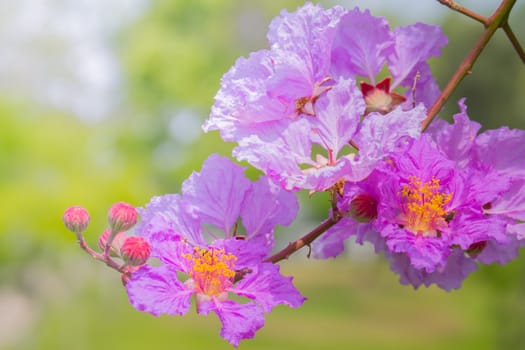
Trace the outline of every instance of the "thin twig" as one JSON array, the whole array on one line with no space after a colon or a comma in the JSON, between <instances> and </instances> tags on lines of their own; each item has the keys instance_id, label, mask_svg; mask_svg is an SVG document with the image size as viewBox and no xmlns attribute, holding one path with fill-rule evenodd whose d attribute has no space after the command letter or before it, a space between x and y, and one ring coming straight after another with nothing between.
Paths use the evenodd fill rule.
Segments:
<instances>
[{"instance_id":1,"label":"thin twig","mask_svg":"<svg viewBox=\"0 0 525 350\"><path fill-rule=\"evenodd\" d=\"M457 12L461 13L466 16L475 20L485 25L486 26L488 26L488 18L487 18L472 11L458 4L454 1L450 0L438 0L438 2L442 4Z\"/></svg>"},{"instance_id":2,"label":"thin twig","mask_svg":"<svg viewBox=\"0 0 525 350\"><path fill-rule=\"evenodd\" d=\"M480 37L476 42L466 57L461 63L456 71L434 104L429 110L426 118L422 123L422 131L425 131L446 102L450 97L455 89L466 75L470 74L472 68L475 62L497 29L504 24L516 0L503 0L495 12L489 19L485 29ZM441 2L443 0L437 0Z\"/></svg>"},{"instance_id":3,"label":"thin twig","mask_svg":"<svg viewBox=\"0 0 525 350\"><path fill-rule=\"evenodd\" d=\"M514 34L508 23L509 22L505 22L502 27L502 28L518 54L524 64L525 64L525 52L523 48L521 46L518 40Z\"/></svg>"},{"instance_id":4,"label":"thin twig","mask_svg":"<svg viewBox=\"0 0 525 350\"><path fill-rule=\"evenodd\" d=\"M98 253L89 247L83 236L78 236L77 240L81 248L94 259L97 260L104 262L106 265L122 273L124 273L125 272L123 268L124 267L120 265L115 261L109 255L102 254Z\"/></svg>"},{"instance_id":5,"label":"thin twig","mask_svg":"<svg viewBox=\"0 0 525 350\"><path fill-rule=\"evenodd\" d=\"M276 263L287 258L294 253L305 246L309 246L313 241L330 228L340 221L342 217L338 214L331 217L323 222L309 233L297 240L288 244L285 248L265 260L265 262L269 262Z\"/></svg>"}]
</instances>

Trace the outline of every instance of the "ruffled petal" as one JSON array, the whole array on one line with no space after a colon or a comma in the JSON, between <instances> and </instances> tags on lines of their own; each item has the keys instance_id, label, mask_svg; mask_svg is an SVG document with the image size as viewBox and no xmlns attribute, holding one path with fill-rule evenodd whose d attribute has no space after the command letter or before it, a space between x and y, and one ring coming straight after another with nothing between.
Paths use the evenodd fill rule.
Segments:
<instances>
[{"instance_id":1,"label":"ruffled petal","mask_svg":"<svg viewBox=\"0 0 525 350\"><path fill-rule=\"evenodd\" d=\"M447 243L440 238L428 237L424 237L419 235L415 235L405 230L389 226L380 232L386 239L389 250L396 253L404 253L409 257L411 265L417 269L424 270L429 273L433 272L437 269L444 266L447 258L450 253Z\"/></svg>"},{"instance_id":2,"label":"ruffled petal","mask_svg":"<svg viewBox=\"0 0 525 350\"><path fill-rule=\"evenodd\" d=\"M158 267L152 267L146 266L134 273L126 285L129 300L133 307L140 311L148 312L155 316L163 314L172 315L181 315L187 313L190 307L190 300L192 292L185 284L180 282L177 277L177 270L170 266L163 265Z\"/></svg>"},{"instance_id":3,"label":"ruffled petal","mask_svg":"<svg viewBox=\"0 0 525 350\"><path fill-rule=\"evenodd\" d=\"M300 119L284 128L267 136L261 135L253 135L239 141L239 145L233 151L233 155L240 161L244 160L264 172L270 178L278 183L284 188L288 190L294 190L301 189L305 178L305 175L298 164L314 164L310 158L311 148L311 144L309 135L310 131L310 127L308 121L304 119Z\"/></svg>"},{"instance_id":4,"label":"ruffled petal","mask_svg":"<svg viewBox=\"0 0 525 350\"><path fill-rule=\"evenodd\" d=\"M269 42L272 47L292 52L303 58L308 58L308 62L311 67L312 74L315 80L324 78L328 71L330 63L330 50L334 35L341 16L347 11L338 6L325 10L321 6L308 3L303 6L293 13L288 13L285 9L281 12L280 16L272 20L269 28L268 37Z\"/></svg>"},{"instance_id":5,"label":"ruffled petal","mask_svg":"<svg viewBox=\"0 0 525 350\"><path fill-rule=\"evenodd\" d=\"M316 102L317 116L312 122L313 134L313 142L316 143L332 153L334 158L337 158L339 151L351 140L358 129L361 117L364 113L366 106L361 93L352 79L347 80L341 80L329 91Z\"/></svg>"},{"instance_id":6,"label":"ruffled petal","mask_svg":"<svg viewBox=\"0 0 525 350\"><path fill-rule=\"evenodd\" d=\"M244 296L253 300L262 307L265 312L270 312L276 305L283 304L295 308L300 306L306 300L292 284L293 277L286 277L281 275L279 271L279 266L271 263L264 263L253 268L251 273L244 276L230 291L238 295Z\"/></svg>"},{"instance_id":7,"label":"ruffled petal","mask_svg":"<svg viewBox=\"0 0 525 350\"><path fill-rule=\"evenodd\" d=\"M221 133L222 138L226 141L234 141L250 134L254 125L270 121L279 120L293 112L293 108L289 107L292 101L277 101L268 94L268 81L275 73L276 57L271 51L262 50L251 54L248 58L239 58L231 69L222 77L220 89L215 97L215 103L212 107L210 118L204 123L203 128L205 132L218 129Z\"/></svg>"},{"instance_id":8,"label":"ruffled petal","mask_svg":"<svg viewBox=\"0 0 525 350\"><path fill-rule=\"evenodd\" d=\"M163 196L153 197L146 207L138 209L141 219L135 230L136 234L145 238L150 241L156 239L155 236L162 237L172 236L171 240L184 239L196 244L203 244L204 240L201 234L199 221L194 215L191 209L187 204L183 202L180 196L176 194L169 194Z\"/></svg>"},{"instance_id":9,"label":"ruffled petal","mask_svg":"<svg viewBox=\"0 0 525 350\"><path fill-rule=\"evenodd\" d=\"M292 193L284 190L271 181L266 177L261 177L257 182L253 183L251 188L247 193L241 209L241 216L243 224L246 229L248 239L252 239L254 236L272 233L274 228L278 225L286 226L291 224L296 217L299 208L299 204L296 196Z\"/></svg>"},{"instance_id":10,"label":"ruffled petal","mask_svg":"<svg viewBox=\"0 0 525 350\"><path fill-rule=\"evenodd\" d=\"M385 115L377 113L372 113L366 116L363 122L360 130L355 139L360 149L359 153L361 157L365 157L371 160L380 160L387 154L398 149L403 139L407 137L416 138L421 134L421 123L426 115L426 111L423 105L421 104L408 111L403 111L398 108Z\"/></svg>"},{"instance_id":11,"label":"ruffled petal","mask_svg":"<svg viewBox=\"0 0 525 350\"><path fill-rule=\"evenodd\" d=\"M251 269L254 266L260 264L263 259L267 258L273 247L273 231L266 235L259 235L249 239L233 238L222 240L224 239L218 239L213 242L212 246L219 249L224 249L227 253L231 253L236 257L235 264L235 270Z\"/></svg>"},{"instance_id":12,"label":"ruffled petal","mask_svg":"<svg viewBox=\"0 0 525 350\"><path fill-rule=\"evenodd\" d=\"M406 181L412 176L417 176L422 182L426 182L430 181L434 178L439 179L441 186L446 186L455 181L462 181L458 177L459 173L456 170L456 166L454 162L446 158L435 146L428 135L423 135L418 139L411 143L410 147L402 152L398 152L392 155L392 161L395 165L393 175Z\"/></svg>"},{"instance_id":13,"label":"ruffled petal","mask_svg":"<svg viewBox=\"0 0 525 350\"><path fill-rule=\"evenodd\" d=\"M467 108L464 97L458 103L461 112L454 115L454 124L449 124L443 121L441 123L431 124L428 131L433 137L440 150L442 150L449 159L456 161L460 167L465 167L470 160L470 152L477 134L481 127L479 123L470 120L467 114Z\"/></svg>"},{"instance_id":14,"label":"ruffled petal","mask_svg":"<svg viewBox=\"0 0 525 350\"><path fill-rule=\"evenodd\" d=\"M249 180L245 177L243 168L235 164L227 158L213 154L203 164L202 169L200 173L193 172L190 176L182 185L183 199L191 204L203 223L211 224L221 229L228 237L239 216L242 203L246 193L250 188L251 184Z\"/></svg>"},{"instance_id":15,"label":"ruffled petal","mask_svg":"<svg viewBox=\"0 0 525 350\"><path fill-rule=\"evenodd\" d=\"M447 44L448 40L441 30L440 26L434 26L421 23L417 23L404 27L399 27L394 30L395 42L395 49L393 53L388 56L389 67L394 80L392 85L392 89L398 86L412 86L417 72L429 72L428 66L426 62L431 56L435 57L441 55L441 47Z\"/></svg>"},{"instance_id":16,"label":"ruffled petal","mask_svg":"<svg viewBox=\"0 0 525 350\"><path fill-rule=\"evenodd\" d=\"M484 264L490 264L497 263L502 265L507 263L519 256L519 249L525 245L525 241L518 239L514 237L508 237L510 238L507 242L503 244L498 242L492 241L488 241L482 252L476 256L476 260Z\"/></svg>"},{"instance_id":17,"label":"ruffled petal","mask_svg":"<svg viewBox=\"0 0 525 350\"><path fill-rule=\"evenodd\" d=\"M476 145L474 149L475 155L475 159L494 168L503 174L512 178L518 178L525 179L525 131L516 129L512 130L507 127L503 127L495 130L489 130L479 135L476 140Z\"/></svg>"},{"instance_id":18,"label":"ruffled petal","mask_svg":"<svg viewBox=\"0 0 525 350\"><path fill-rule=\"evenodd\" d=\"M368 10L361 12L357 7L342 17L335 37L332 49L332 71L334 76L353 77L357 76L367 77L374 85L376 75L380 72L388 56L393 52L394 38L390 30L388 22L385 18L372 16Z\"/></svg>"},{"instance_id":19,"label":"ruffled petal","mask_svg":"<svg viewBox=\"0 0 525 350\"><path fill-rule=\"evenodd\" d=\"M213 301L201 305L198 312L206 315L211 311L216 313L222 324L220 335L231 344L237 347L242 339L246 339L253 338L256 331L264 326L264 312L259 306L254 303L239 304L233 301L228 300L223 302Z\"/></svg>"},{"instance_id":20,"label":"ruffled petal","mask_svg":"<svg viewBox=\"0 0 525 350\"><path fill-rule=\"evenodd\" d=\"M514 235L517 239L523 241L525 244L525 223L519 223L521 224L516 224L508 225L507 229L508 233Z\"/></svg>"},{"instance_id":21,"label":"ruffled petal","mask_svg":"<svg viewBox=\"0 0 525 350\"><path fill-rule=\"evenodd\" d=\"M443 268L437 270L431 273L419 269L415 269L411 264L410 260L406 255L394 254L389 257L391 269L400 276L400 283L406 285L410 284L416 289L423 284L428 288L431 284L435 284L439 287L447 291L460 288L463 281L468 275L477 269L477 264L471 259L464 256L463 251L455 250L448 256L446 264Z\"/></svg>"},{"instance_id":22,"label":"ruffled petal","mask_svg":"<svg viewBox=\"0 0 525 350\"><path fill-rule=\"evenodd\" d=\"M511 183L510 188L495 200L491 202L490 208L485 209L485 213L496 215L504 215L517 220L525 220L525 180L516 180Z\"/></svg>"},{"instance_id":23,"label":"ruffled petal","mask_svg":"<svg viewBox=\"0 0 525 350\"><path fill-rule=\"evenodd\" d=\"M480 242L493 240L504 245L509 242L509 238L506 233L506 226L509 221L497 216L487 216L480 214L469 213L463 210L456 214L454 218L449 225L450 235L450 244L460 246L463 250L467 250L473 244Z\"/></svg>"},{"instance_id":24,"label":"ruffled petal","mask_svg":"<svg viewBox=\"0 0 525 350\"><path fill-rule=\"evenodd\" d=\"M502 196L508 195L512 196L517 195L519 198L519 193L514 192L517 188L512 189L511 186L512 185L509 177L505 176L491 168L487 169L466 172L466 176L468 176L468 192L465 201L467 205L480 208L484 206L487 207L487 204L495 201L499 202ZM504 213L506 210L501 207L498 209ZM519 208L518 206L516 211L519 212ZM514 203L519 205L517 201Z\"/></svg>"},{"instance_id":25,"label":"ruffled petal","mask_svg":"<svg viewBox=\"0 0 525 350\"><path fill-rule=\"evenodd\" d=\"M150 242L152 250L151 258L157 258L162 262L169 265L173 268L179 271L188 272L190 269L190 263L184 256L193 252L193 248L186 241L169 236L159 234L153 236Z\"/></svg>"}]
</instances>

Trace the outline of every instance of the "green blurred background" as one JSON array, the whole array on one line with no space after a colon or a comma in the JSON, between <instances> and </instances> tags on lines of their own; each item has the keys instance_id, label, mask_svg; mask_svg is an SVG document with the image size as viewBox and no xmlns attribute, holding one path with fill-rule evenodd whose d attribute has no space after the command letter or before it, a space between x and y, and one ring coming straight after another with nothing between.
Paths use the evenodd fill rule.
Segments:
<instances>
[{"instance_id":1,"label":"green blurred background","mask_svg":"<svg viewBox=\"0 0 525 350\"><path fill-rule=\"evenodd\" d=\"M155 317L134 310L128 303L118 275L83 254L61 222L62 213L69 205L84 205L93 217L86 237L92 245L106 226L106 211L113 202L126 201L141 207L154 195L179 192L181 182L213 152L229 155L233 145L220 142L217 132L203 135L199 126L206 117L223 75L239 56L266 47L265 32L270 21L282 8L295 9L301 1L211 0L116 0L112 2L64 0L20 1L0 0L0 349L231 349L219 336L220 323L212 316ZM484 266L466 280L461 290L448 293L433 287L416 291L400 285L382 258L371 254L370 248L349 244L347 253L334 261L311 261L303 251L281 264L284 272L295 276L296 286L310 299L298 310L280 307L266 317L266 324L254 340L241 342L240 349L510 349L525 348L525 261L522 257L505 266ZM446 119L456 112L456 99L466 95L470 116L490 129L505 125L516 128L525 128L525 68L502 33L498 34L441 114ZM483 28L479 25L430 1L412 8L407 3L370 1L374 14L387 16L392 25L406 25L418 20L442 24L450 45L443 50L442 58L431 62L442 88ZM326 216L326 197L301 195L303 205L298 222L290 229L279 229L278 247L306 232ZM520 1L509 19L519 40L525 40L525 9ZM497 5L497 1L486 1L482 10L487 16ZM349 8L366 2L347 1L342 3Z\"/></svg>"}]
</instances>

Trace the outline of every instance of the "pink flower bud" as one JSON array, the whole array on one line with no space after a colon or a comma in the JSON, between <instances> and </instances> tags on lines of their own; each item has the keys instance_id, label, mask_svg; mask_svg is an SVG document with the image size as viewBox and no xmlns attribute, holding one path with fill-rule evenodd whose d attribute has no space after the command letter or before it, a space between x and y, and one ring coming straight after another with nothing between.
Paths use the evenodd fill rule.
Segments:
<instances>
[{"instance_id":1,"label":"pink flower bud","mask_svg":"<svg viewBox=\"0 0 525 350\"><path fill-rule=\"evenodd\" d=\"M356 220L360 222L369 222L373 220L377 217L377 200L368 194L363 193L355 196L350 203L350 215Z\"/></svg>"},{"instance_id":2,"label":"pink flower bud","mask_svg":"<svg viewBox=\"0 0 525 350\"><path fill-rule=\"evenodd\" d=\"M84 208L80 206L74 206L67 208L63 215L63 221L68 230L73 232L78 235L82 234L86 229L90 221L90 217L88 211Z\"/></svg>"},{"instance_id":3,"label":"pink flower bud","mask_svg":"<svg viewBox=\"0 0 525 350\"><path fill-rule=\"evenodd\" d=\"M125 241L128 237L125 231L121 231L116 234L111 243L110 252L112 256L120 256L120 250ZM111 233L111 229L106 229L100 236L98 240L98 245L101 250L105 252L106 245L108 240Z\"/></svg>"},{"instance_id":4,"label":"pink flower bud","mask_svg":"<svg viewBox=\"0 0 525 350\"><path fill-rule=\"evenodd\" d=\"M120 250L121 255L123 260L129 265L135 266L139 266L145 264L149 257L151 252L150 244L142 237L133 236L127 238Z\"/></svg>"},{"instance_id":5,"label":"pink flower bud","mask_svg":"<svg viewBox=\"0 0 525 350\"><path fill-rule=\"evenodd\" d=\"M127 203L120 202L113 205L109 210L108 215L108 219L111 230L114 232L126 231L133 227L137 222L138 213L134 207Z\"/></svg>"},{"instance_id":6,"label":"pink flower bud","mask_svg":"<svg viewBox=\"0 0 525 350\"><path fill-rule=\"evenodd\" d=\"M486 247L488 242L486 241L479 241L481 242L477 242L470 245L466 252L471 258L475 259Z\"/></svg>"}]
</instances>

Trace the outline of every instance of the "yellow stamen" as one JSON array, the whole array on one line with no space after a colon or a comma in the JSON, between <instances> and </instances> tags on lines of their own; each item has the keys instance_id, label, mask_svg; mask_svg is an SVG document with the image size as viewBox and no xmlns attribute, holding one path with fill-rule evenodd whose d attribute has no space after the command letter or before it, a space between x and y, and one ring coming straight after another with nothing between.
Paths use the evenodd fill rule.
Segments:
<instances>
[{"instance_id":1,"label":"yellow stamen","mask_svg":"<svg viewBox=\"0 0 525 350\"><path fill-rule=\"evenodd\" d=\"M225 291L225 289L231 286L235 275L234 264L237 258L230 253L225 253L224 249L217 249L215 248L207 249L195 247L193 254L185 254L183 257L192 263L192 268L189 273L200 293L212 296L217 295Z\"/></svg>"},{"instance_id":2,"label":"yellow stamen","mask_svg":"<svg viewBox=\"0 0 525 350\"><path fill-rule=\"evenodd\" d=\"M447 226L445 218L448 213L445 208L452 198L452 194L446 194L439 192L440 184L440 180L433 178L428 182L422 183L418 177L412 176L408 185L403 186L401 193L402 197L406 199L402 220L405 228L416 234L421 234L427 236L437 236L437 231Z\"/></svg>"}]
</instances>

